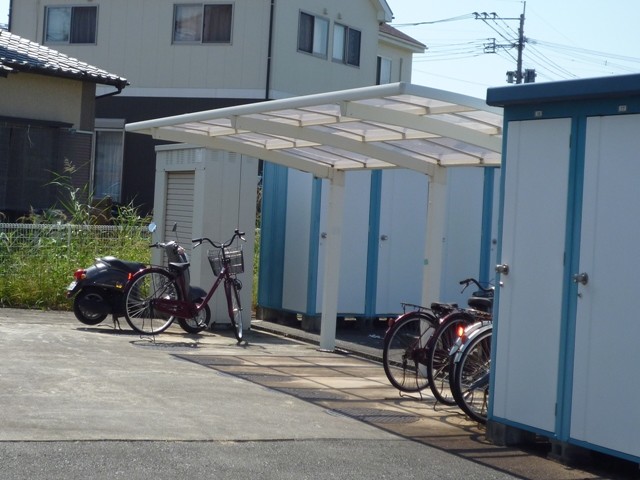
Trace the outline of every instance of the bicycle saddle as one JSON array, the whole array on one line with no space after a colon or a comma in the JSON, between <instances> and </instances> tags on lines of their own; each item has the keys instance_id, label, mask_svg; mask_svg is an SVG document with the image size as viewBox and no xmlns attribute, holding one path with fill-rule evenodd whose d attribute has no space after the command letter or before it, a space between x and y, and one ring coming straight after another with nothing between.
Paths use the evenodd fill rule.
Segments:
<instances>
[{"instance_id":1,"label":"bicycle saddle","mask_svg":"<svg viewBox=\"0 0 640 480\"><path fill-rule=\"evenodd\" d=\"M491 312L492 307L493 303L492 298L482 297L470 297L468 300L469 307L488 313Z\"/></svg>"}]
</instances>

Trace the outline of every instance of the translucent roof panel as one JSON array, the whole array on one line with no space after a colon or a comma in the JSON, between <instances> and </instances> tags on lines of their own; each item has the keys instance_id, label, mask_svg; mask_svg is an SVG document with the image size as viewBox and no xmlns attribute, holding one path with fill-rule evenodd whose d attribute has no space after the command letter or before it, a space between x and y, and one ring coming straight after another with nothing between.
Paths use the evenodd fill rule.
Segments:
<instances>
[{"instance_id":1,"label":"translucent roof panel","mask_svg":"<svg viewBox=\"0 0 640 480\"><path fill-rule=\"evenodd\" d=\"M395 83L236 106L127 124L126 131L151 135L157 139L198 145L210 148L233 151L310 172L319 177L331 177L334 170L372 169L402 167L431 174L436 166L499 166L501 158L503 109L488 106L483 100L454 93L406 83Z\"/></svg>"}]
</instances>

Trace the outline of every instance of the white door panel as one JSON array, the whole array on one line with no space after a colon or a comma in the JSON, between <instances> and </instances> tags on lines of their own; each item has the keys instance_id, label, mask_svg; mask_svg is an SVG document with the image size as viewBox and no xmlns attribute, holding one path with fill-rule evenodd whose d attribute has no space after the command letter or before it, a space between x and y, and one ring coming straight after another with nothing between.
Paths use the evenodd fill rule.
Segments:
<instances>
[{"instance_id":1,"label":"white door panel","mask_svg":"<svg viewBox=\"0 0 640 480\"><path fill-rule=\"evenodd\" d=\"M579 270L588 274L588 284L578 286L571 426L571 437L577 439L634 455L640 453L640 436L636 433L639 422L637 400L640 389L638 382L638 366L630 360L630 352L637 352L640 327L635 300L640 259L640 222L637 217L640 212L640 115L588 118L587 127Z\"/></svg>"},{"instance_id":2,"label":"white door panel","mask_svg":"<svg viewBox=\"0 0 640 480\"><path fill-rule=\"evenodd\" d=\"M497 337L494 374L493 415L548 431L555 431L555 408L557 393L562 307L565 238L570 148L571 119L552 119L509 123L504 173L505 177L501 263L509 265L509 273L500 277L498 324L495 331Z\"/></svg>"}]
</instances>

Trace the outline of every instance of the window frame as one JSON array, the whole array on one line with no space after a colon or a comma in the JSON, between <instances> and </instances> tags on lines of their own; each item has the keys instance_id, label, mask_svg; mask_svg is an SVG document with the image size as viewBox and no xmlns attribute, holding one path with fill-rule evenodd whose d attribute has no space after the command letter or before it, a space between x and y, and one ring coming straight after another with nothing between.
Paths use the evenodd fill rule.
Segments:
<instances>
[{"instance_id":1,"label":"window frame","mask_svg":"<svg viewBox=\"0 0 640 480\"><path fill-rule=\"evenodd\" d=\"M298 25L297 48L297 52L305 53L316 57L325 59L328 58L329 39L331 22L329 18L307 12L300 10L298 17ZM310 34L302 31L303 23L303 15L312 20ZM303 41L310 44L311 48L306 48L306 45L302 45ZM324 26L324 31L317 31L320 25Z\"/></svg>"},{"instance_id":2,"label":"window frame","mask_svg":"<svg viewBox=\"0 0 640 480\"><path fill-rule=\"evenodd\" d=\"M393 62L391 58L379 55L377 56L376 77L376 84L379 85L384 84L388 84L392 82L392 76ZM388 72L388 78L383 78L383 72Z\"/></svg>"},{"instance_id":3,"label":"window frame","mask_svg":"<svg viewBox=\"0 0 640 480\"><path fill-rule=\"evenodd\" d=\"M332 61L359 68L361 59L362 31L344 24L336 22L334 22L333 39L334 44L332 50ZM354 40L352 37L352 33L357 35L357 58L355 61L350 57L354 54L351 48ZM342 48L336 51L337 34L339 29L342 31L342 35L339 35L341 42Z\"/></svg>"},{"instance_id":4,"label":"window frame","mask_svg":"<svg viewBox=\"0 0 640 480\"><path fill-rule=\"evenodd\" d=\"M43 40L43 44L52 45L96 45L98 37L98 29L99 5L46 5L44 13ZM91 10L95 13L93 15L92 36L92 41L74 41L74 34L81 35L74 30L74 11L79 12L81 9L86 11ZM66 29L66 40L51 39L49 28L51 24L50 19L50 13L57 10L69 10L68 25L65 25Z\"/></svg>"},{"instance_id":5,"label":"window frame","mask_svg":"<svg viewBox=\"0 0 640 480\"><path fill-rule=\"evenodd\" d=\"M173 6L172 41L172 45L231 45L233 40L233 28L235 9L235 2L225 2L189 3L175 3ZM205 30L207 14L206 13L207 7L228 7L230 10L229 15L229 19L225 34L225 38L221 40L206 39ZM179 39L177 34L178 20L178 10L184 7L199 7L200 10L198 22L199 22L196 38L183 40ZM213 33L220 31L216 30Z\"/></svg>"},{"instance_id":6,"label":"window frame","mask_svg":"<svg viewBox=\"0 0 640 480\"><path fill-rule=\"evenodd\" d=\"M110 197L114 203L121 203L122 199L123 185L124 158L125 138L124 126L121 127L116 124L121 123L124 125L124 121L117 119L96 119L97 126L94 129L93 162L93 166L91 174L91 184L93 197L98 200ZM113 158L107 159L112 163L116 163L115 167L118 187L117 198L110 193L98 192L98 182L101 180L99 172L99 154L101 143L99 139L101 133L114 134L118 136L120 141L118 145L118 158Z\"/></svg>"}]
</instances>

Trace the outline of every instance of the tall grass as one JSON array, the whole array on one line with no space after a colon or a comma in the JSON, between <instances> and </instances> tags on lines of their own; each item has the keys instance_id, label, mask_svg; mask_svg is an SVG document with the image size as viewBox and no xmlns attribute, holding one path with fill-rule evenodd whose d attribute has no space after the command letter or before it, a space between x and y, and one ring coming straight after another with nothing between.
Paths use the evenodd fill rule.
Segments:
<instances>
[{"instance_id":1,"label":"tall grass","mask_svg":"<svg viewBox=\"0 0 640 480\"><path fill-rule=\"evenodd\" d=\"M65 294L65 288L73 279L73 273L76 269L90 266L98 256L113 255L123 259L146 263L150 263L149 240L148 232L140 225L128 227L119 226L106 232L85 226L63 225L39 225L35 228L26 230L14 229L0 232L0 306L5 307L52 309L69 309L71 305Z\"/></svg>"},{"instance_id":2,"label":"tall grass","mask_svg":"<svg viewBox=\"0 0 640 480\"><path fill-rule=\"evenodd\" d=\"M58 204L43 212L33 212L21 219L21 223L32 224L33 228L0 228L0 307L13 307L49 309L70 309L70 304L65 295L65 288L73 279L73 273L76 269L90 266L98 256L112 255L126 260L150 263L149 235L145 228L151 219L139 216L136 208L131 204L119 207L107 231L100 232L96 224L103 221L107 213L110 218L111 213L97 210L86 187L81 189L72 186L71 177L74 171L73 166L67 162L64 175L55 175L51 183L59 188Z\"/></svg>"}]
</instances>

